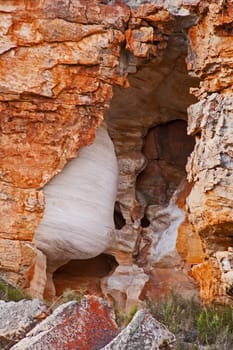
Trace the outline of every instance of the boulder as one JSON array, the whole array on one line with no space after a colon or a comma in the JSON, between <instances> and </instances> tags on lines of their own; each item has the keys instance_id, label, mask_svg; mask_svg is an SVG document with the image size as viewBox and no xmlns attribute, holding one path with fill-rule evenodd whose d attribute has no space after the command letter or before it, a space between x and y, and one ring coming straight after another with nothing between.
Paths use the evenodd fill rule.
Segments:
<instances>
[{"instance_id":1,"label":"boulder","mask_svg":"<svg viewBox=\"0 0 233 350\"><path fill-rule=\"evenodd\" d=\"M168 330L166 326L157 321L146 309L142 309L137 312L127 327L115 338L106 346L101 349L102 350L156 350L169 344L173 343L175 340L175 336Z\"/></svg>"},{"instance_id":2,"label":"boulder","mask_svg":"<svg viewBox=\"0 0 233 350\"><path fill-rule=\"evenodd\" d=\"M114 315L111 308L103 299L93 296L85 296L80 303L73 301L63 304L56 309L49 317L27 334L27 337L11 348L11 350L61 350L65 349L86 350L97 350L109 343L118 333L118 329L114 319Z\"/></svg>"},{"instance_id":3,"label":"boulder","mask_svg":"<svg viewBox=\"0 0 233 350\"><path fill-rule=\"evenodd\" d=\"M0 301L0 349L3 350L10 349L13 345L19 341L38 323L49 314L49 309L47 305L37 299L32 300L22 300L18 302L10 302Z\"/></svg>"}]
</instances>

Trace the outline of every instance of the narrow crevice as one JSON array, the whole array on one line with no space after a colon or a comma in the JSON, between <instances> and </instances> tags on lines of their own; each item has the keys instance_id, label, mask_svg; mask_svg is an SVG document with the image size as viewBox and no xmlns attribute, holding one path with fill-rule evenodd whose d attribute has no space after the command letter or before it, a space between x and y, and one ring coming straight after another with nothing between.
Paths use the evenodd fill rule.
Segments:
<instances>
[{"instance_id":1,"label":"narrow crevice","mask_svg":"<svg viewBox=\"0 0 233 350\"><path fill-rule=\"evenodd\" d=\"M121 211L120 204L117 200L115 203L114 214L114 218L115 228L119 230L123 228L125 226L126 222L126 220L125 220Z\"/></svg>"},{"instance_id":2,"label":"narrow crevice","mask_svg":"<svg viewBox=\"0 0 233 350\"><path fill-rule=\"evenodd\" d=\"M147 167L137 176L136 189L144 196L147 205L166 205L185 176L185 167L188 157L192 151L194 146L194 138L187 135L187 123L183 120L174 120L167 123L161 124L149 129L147 134L144 139L144 144L142 152L147 161Z\"/></svg>"},{"instance_id":3,"label":"narrow crevice","mask_svg":"<svg viewBox=\"0 0 233 350\"><path fill-rule=\"evenodd\" d=\"M141 220L141 227L145 228L148 227L149 227L150 223L150 222L146 214L145 214Z\"/></svg>"}]
</instances>

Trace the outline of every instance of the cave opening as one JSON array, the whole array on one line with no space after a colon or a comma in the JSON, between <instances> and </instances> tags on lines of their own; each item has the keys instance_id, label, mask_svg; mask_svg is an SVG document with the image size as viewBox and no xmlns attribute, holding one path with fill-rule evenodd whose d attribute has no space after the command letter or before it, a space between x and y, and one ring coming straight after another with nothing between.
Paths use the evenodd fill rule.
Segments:
<instances>
[{"instance_id":1,"label":"cave opening","mask_svg":"<svg viewBox=\"0 0 233 350\"><path fill-rule=\"evenodd\" d=\"M119 172L119 182L117 200L117 214L121 219L121 226L116 224L118 242L112 250L120 266L113 275L122 282L121 268L131 272L131 266L136 266L142 269L137 271L138 277L134 278L140 282L142 270L148 279L143 288L144 295L156 299L161 294L166 295L172 286L177 289L179 285L183 288L177 291L184 295L186 289L188 294L191 288L196 289L187 276L179 269L174 273L174 266L178 266L180 261L176 248L176 238L178 226L184 215L183 209L185 200L193 185L186 182L186 165L188 157L192 153L195 143L195 139L187 134L187 110L189 106L197 102L196 97L190 93L190 89L199 86L199 79L189 76L186 65L187 47L187 38L185 33L177 31L168 40L168 44L160 61L155 58L150 61L141 61L137 67L137 72L129 75L129 88L114 87L114 92L110 107L106 114L106 120L110 136L113 141L118 160ZM162 239L163 233L168 232L169 224L174 235L165 244L167 248L157 252L156 248ZM162 254L167 252L170 248L177 252L171 252L172 259L165 259L160 268L155 267L159 258L163 261ZM118 295L111 285L112 275L106 289L114 295ZM129 277L121 286L122 296L127 289ZM139 286L138 281L138 291L143 284ZM177 195L173 196L177 189Z\"/></svg>"},{"instance_id":2,"label":"cave opening","mask_svg":"<svg viewBox=\"0 0 233 350\"><path fill-rule=\"evenodd\" d=\"M187 135L187 108L197 102L196 97L190 93L190 88L199 86L199 80L188 75L185 58L187 54L187 39L185 33L178 31L169 38L167 47L161 60L152 59L150 62L146 61L140 63L135 74L129 74L130 88L114 87L114 92L110 107L106 114L106 119L110 135L114 143L119 165L119 182L117 202L117 207L115 211L115 222L118 217L116 226L119 230L125 226L124 218L128 223L132 217L133 207L137 201L144 209L144 214L139 217L142 227L147 228L150 224L149 219L146 215L146 208L151 205L157 205L162 206L167 205L173 194L186 176L185 166L188 158L194 147L195 141L193 137ZM126 208L122 214L120 208Z\"/></svg>"},{"instance_id":3,"label":"cave opening","mask_svg":"<svg viewBox=\"0 0 233 350\"><path fill-rule=\"evenodd\" d=\"M113 256L103 253L94 258L79 260L72 260L55 271L53 278L57 296L62 295L65 290L68 289L79 291L83 293L93 293L97 295L102 295L100 284L101 278L110 275L115 269L118 265L117 261Z\"/></svg>"},{"instance_id":4,"label":"cave opening","mask_svg":"<svg viewBox=\"0 0 233 350\"><path fill-rule=\"evenodd\" d=\"M146 201L147 205L166 205L181 182L185 177L186 173L185 168L188 156L189 156L193 149L195 141L193 137L187 135L187 121L178 119L150 128L144 139L144 144L142 150L142 152L146 159L147 165L139 175L136 180L136 190L143 194Z\"/></svg>"},{"instance_id":5,"label":"cave opening","mask_svg":"<svg viewBox=\"0 0 233 350\"><path fill-rule=\"evenodd\" d=\"M179 33L169 39L167 48L161 61L153 60L141 64L136 73L129 76L130 88L115 87L110 107L105 116L109 134L113 142L118 162L119 172L119 186L113 214L116 238L105 254L86 260L73 260L59 268L54 274L53 279L58 297L67 288L89 292L99 295L106 294L102 289L102 281L105 279L107 295L118 295L116 291L112 290L111 281L106 283L106 277L113 281L115 277L121 285L119 293L124 293L129 279L127 274L134 265L135 280L144 281L144 274L141 270L148 264L151 246L157 238L150 236L151 217L147 209L151 206L163 207L167 205L174 192L179 186L186 174L185 167L187 159L194 147L194 138L187 136L187 108L197 101L195 97L189 93L189 89L198 85L198 81L188 75L185 59L187 53L186 38ZM152 276L150 285L151 290L156 289L153 282L166 276L168 282L172 277L162 273L158 277ZM135 290L143 288L144 282L138 282L139 287L135 286ZM137 259L133 259L136 251ZM165 287L166 282L162 281ZM123 269L118 269L119 265Z\"/></svg>"}]
</instances>

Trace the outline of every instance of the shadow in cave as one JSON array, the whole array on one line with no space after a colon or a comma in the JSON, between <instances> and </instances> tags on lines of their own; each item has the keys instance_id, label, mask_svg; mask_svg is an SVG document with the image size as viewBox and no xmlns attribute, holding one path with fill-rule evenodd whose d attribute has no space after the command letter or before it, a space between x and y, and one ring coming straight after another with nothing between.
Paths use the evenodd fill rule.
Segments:
<instances>
[{"instance_id":1,"label":"shadow in cave","mask_svg":"<svg viewBox=\"0 0 233 350\"><path fill-rule=\"evenodd\" d=\"M136 190L142 193L148 205L166 205L186 174L185 168L187 159L194 147L195 141L193 137L187 135L187 122L183 120L173 120L173 121L150 128L144 139L144 145L142 149L142 152L147 160L147 165L137 178L136 185Z\"/></svg>"},{"instance_id":2,"label":"shadow in cave","mask_svg":"<svg viewBox=\"0 0 233 350\"><path fill-rule=\"evenodd\" d=\"M89 293L98 295L102 295L100 287L100 282L101 278L109 275L118 265L114 257L110 255L106 254L101 254L98 256L90 259L82 260L72 260L58 269L53 275L53 279L56 290L56 295L59 296L67 289L77 290L85 293Z\"/></svg>"}]
</instances>

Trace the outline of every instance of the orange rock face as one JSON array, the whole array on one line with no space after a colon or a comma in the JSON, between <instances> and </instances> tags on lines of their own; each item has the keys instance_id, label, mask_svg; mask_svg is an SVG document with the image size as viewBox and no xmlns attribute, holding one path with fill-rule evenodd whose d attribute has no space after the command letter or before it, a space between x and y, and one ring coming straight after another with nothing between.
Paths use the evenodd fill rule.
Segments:
<instances>
[{"instance_id":1,"label":"orange rock face","mask_svg":"<svg viewBox=\"0 0 233 350\"><path fill-rule=\"evenodd\" d=\"M230 265L226 272L222 258L231 261L233 209L232 166L232 112L233 108L232 89L233 76L232 47L232 23L233 7L231 1L214 1L198 0L148 3L132 1L40 0L36 1L17 0L13 1L0 1L0 254L0 276L42 297L46 276L46 257L34 246L33 239L36 228L42 219L46 202L42 187L62 170L68 160L77 156L80 148L91 144L108 108L106 118L119 162L119 183L117 210L120 220L116 229L112 246L106 253L113 255L120 266L105 281L106 291L113 290L126 305L125 294L132 304L138 298L146 282L148 294L162 290L166 291L178 280L190 290L190 274L200 283L202 300L208 302L214 299L226 301L231 293L233 282ZM187 171L191 189L181 188L185 162L192 149L184 128L188 108L188 134L195 138L195 147L188 161ZM134 286L136 297L131 300L125 282L131 270L139 284ZM115 281L123 275L120 291L108 282ZM187 67L192 77L188 77L185 61L188 48ZM200 102L189 94L189 87Z\"/></svg>"},{"instance_id":2,"label":"orange rock face","mask_svg":"<svg viewBox=\"0 0 233 350\"><path fill-rule=\"evenodd\" d=\"M138 14L122 3L106 4L99 1L68 0L58 1L49 0L32 2L18 0L11 2L0 2L0 31L0 117L1 128L0 143L0 179L1 197L0 214L1 260L0 265L2 276L17 285L30 287L30 281L36 268L37 253L32 241L35 229L43 215L45 203L42 188L54 175L61 171L68 160L76 156L79 148L91 143L95 136L95 131L103 119L103 114L107 107L112 96L112 84L126 85L127 65L122 47L126 46L128 50L135 51L135 56L147 58L155 53L153 49L154 31L152 27L142 23L148 15L156 15L159 9L154 7L147 13ZM157 23L162 23L161 13L154 19ZM132 33L125 31L129 23ZM138 43L134 48L131 38ZM158 41L164 41L162 33ZM169 17L167 12L164 17Z\"/></svg>"},{"instance_id":3,"label":"orange rock face","mask_svg":"<svg viewBox=\"0 0 233 350\"><path fill-rule=\"evenodd\" d=\"M231 302L231 298L232 277L230 252L232 245L233 211L232 194L232 134L231 130L233 105L232 90L233 73L232 68L232 13L233 9L231 1L209 3L202 0L199 5L200 21L189 30L190 43L188 61L188 67L191 73L201 78L200 88L193 90L200 101L189 108L188 133L196 137L196 145L187 165L188 179L194 183L192 190L187 199L187 219L191 228L187 230L186 235L190 234L187 242L192 242L194 236L196 243L187 248L185 260L189 260L195 251L199 252L199 259L191 259L192 269L192 274L200 284L200 294L203 301L208 302L215 300L223 302ZM179 237L179 251L183 253L184 249L181 244L183 233L180 228ZM225 272L221 261L220 254L228 266ZM205 255L205 261L202 260Z\"/></svg>"},{"instance_id":4,"label":"orange rock face","mask_svg":"<svg viewBox=\"0 0 233 350\"><path fill-rule=\"evenodd\" d=\"M25 247L30 246L35 230L43 214L44 204L43 194L40 190L52 177L62 169L68 159L75 157L79 148L92 142L96 129L103 118L103 112L107 106L112 95L111 83L115 78L120 52L120 45L124 37L119 29L129 17L129 10L123 6L114 6L114 20L119 24L114 28L109 7L100 5L96 1L91 10L87 2L75 2L70 8L67 2L59 3L51 1L42 2L38 1L33 4L22 0L11 4L1 2L1 54L0 58L1 130L0 142L1 146L0 162L1 198L1 234L3 250L0 269L13 272L18 275L20 285L28 270L20 261L25 259ZM9 267L9 253L12 261L17 261L18 267ZM28 269L32 269L33 259L29 260L31 252L28 256ZM100 18L105 18L105 24L101 23Z\"/></svg>"}]
</instances>

